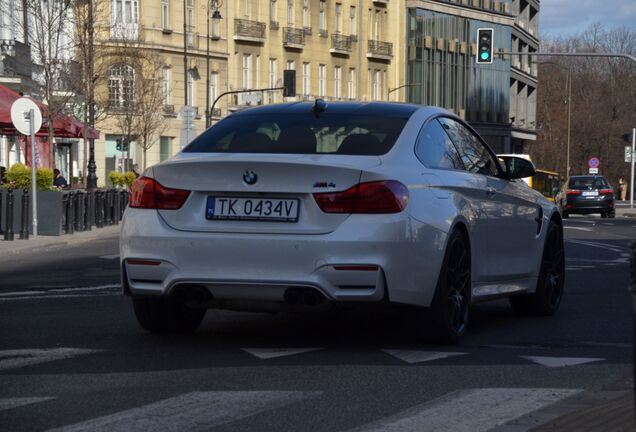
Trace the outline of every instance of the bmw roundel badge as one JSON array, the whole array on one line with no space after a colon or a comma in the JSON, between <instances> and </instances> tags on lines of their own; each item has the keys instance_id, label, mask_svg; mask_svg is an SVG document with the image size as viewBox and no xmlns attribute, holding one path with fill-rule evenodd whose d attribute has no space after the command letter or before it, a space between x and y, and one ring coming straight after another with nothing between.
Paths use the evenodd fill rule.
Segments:
<instances>
[{"instance_id":1,"label":"bmw roundel badge","mask_svg":"<svg viewBox=\"0 0 636 432\"><path fill-rule=\"evenodd\" d=\"M258 178L257 174L253 171L251 170L247 170L243 175L243 179L245 183L249 185L253 185L257 182Z\"/></svg>"}]
</instances>

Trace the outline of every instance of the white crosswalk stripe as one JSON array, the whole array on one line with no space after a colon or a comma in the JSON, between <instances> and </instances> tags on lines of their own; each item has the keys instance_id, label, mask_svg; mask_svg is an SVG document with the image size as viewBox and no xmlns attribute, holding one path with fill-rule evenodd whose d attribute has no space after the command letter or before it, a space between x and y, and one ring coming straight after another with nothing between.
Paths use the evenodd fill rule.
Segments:
<instances>
[{"instance_id":1,"label":"white crosswalk stripe","mask_svg":"<svg viewBox=\"0 0 636 432\"><path fill-rule=\"evenodd\" d=\"M27 349L5 350L0 351L0 370L7 370L26 366L69 358L77 356L100 352L102 350L91 349L69 348L54 348L52 349Z\"/></svg>"},{"instance_id":2,"label":"white crosswalk stripe","mask_svg":"<svg viewBox=\"0 0 636 432\"><path fill-rule=\"evenodd\" d=\"M287 356L299 354L324 349L320 347L314 348L242 348L242 350L248 353L261 359L268 359Z\"/></svg>"},{"instance_id":3,"label":"white crosswalk stripe","mask_svg":"<svg viewBox=\"0 0 636 432\"><path fill-rule=\"evenodd\" d=\"M190 432L205 431L258 413L292 404L302 400L319 396L322 392L280 391L211 391L207 392L193 392L135 408L56 429L48 432L76 432L83 431L100 432L171 432L186 431Z\"/></svg>"},{"instance_id":4,"label":"white crosswalk stripe","mask_svg":"<svg viewBox=\"0 0 636 432\"><path fill-rule=\"evenodd\" d=\"M457 391L434 400L370 424L354 429L357 432L370 432L374 431L395 432L484 432L580 392L580 390L572 389L489 388Z\"/></svg>"},{"instance_id":5,"label":"white crosswalk stripe","mask_svg":"<svg viewBox=\"0 0 636 432\"><path fill-rule=\"evenodd\" d=\"M596 362L604 360L603 358L588 358L566 357L558 357L536 356L521 356L521 357L544 366L551 367L559 367L579 365L587 363Z\"/></svg>"},{"instance_id":6,"label":"white crosswalk stripe","mask_svg":"<svg viewBox=\"0 0 636 432\"><path fill-rule=\"evenodd\" d=\"M410 364L430 361L469 354L465 352L436 352L430 351L408 350L384 349L382 351Z\"/></svg>"},{"instance_id":7,"label":"white crosswalk stripe","mask_svg":"<svg viewBox=\"0 0 636 432\"><path fill-rule=\"evenodd\" d=\"M0 411L2 411L18 407L23 406L55 399L56 398L50 397L22 397L20 398L0 398Z\"/></svg>"}]
</instances>

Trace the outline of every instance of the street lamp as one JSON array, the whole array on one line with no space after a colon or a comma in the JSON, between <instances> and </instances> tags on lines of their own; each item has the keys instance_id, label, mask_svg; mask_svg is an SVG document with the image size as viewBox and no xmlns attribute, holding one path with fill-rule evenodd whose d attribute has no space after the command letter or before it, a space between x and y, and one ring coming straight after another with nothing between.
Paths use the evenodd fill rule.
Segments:
<instances>
[{"instance_id":1,"label":"street lamp","mask_svg":"<svg viewBox=\"0 0 636 432\"><path fill-rule=\"evenodd\" d=\"M567 136L566 159L566 178L569 178L570 174L570 151L571 129L571 89L572 73L571 66L566 67L558 63L549 61L535 63L539 64L548 64L556 66L568 72L567 79L567 87L568 95L566 101L568 107L567 130Z\"/></svg>"},{"instance_id":2,"label":"street lamp","mask_svg":"<svg viewBox=\"0 0 636 432\"><path fill-rule=\"evenodd\" d=\"M210 107L210 37L214 40L220 40L220 35L219 28L222 17L219 10L222 5L222 0L210 0L207 13L207 37L206 66L206 107L205 114L206 128L210 127L212 114ZM210 27L212 27L212 35L210 35ZM213 12L210 18L210 11L214 11ZM211 18L211 25L210 26L210 20Z\"/></svg>"},{"instance_id":3,"label":"street lamp","mask_svg":"<svg viewBox=\"0 0 636 432\"><path fill-rule=\"evenodd\" d=\"M393 92L405 87L412 87L419 86L422 84L420 83L415 83L411 84L404 84L394 88L388 90L387 95L391 94ZM398 99L399 101L399 97L398 95Z\"/></svg>"}]
</instances>

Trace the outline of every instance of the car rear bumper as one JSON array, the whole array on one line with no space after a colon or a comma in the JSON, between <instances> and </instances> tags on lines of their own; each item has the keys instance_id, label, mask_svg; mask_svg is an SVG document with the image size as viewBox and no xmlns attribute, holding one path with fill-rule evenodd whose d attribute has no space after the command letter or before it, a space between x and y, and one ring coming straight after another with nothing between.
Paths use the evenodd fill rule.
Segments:
<instances>
[{"instance_id":1,"label":"car rear bumper","mask_svg":"<svg viewBox=\"0 0 636 432\"><path fill-rule=\"evenodd\" d=\"M564 210L571 214L575 213L578 214L587 214L613 210L615 207L614 199L603 198L605 199L583 200L585 199L569 200L568 201Z\"/></svg>"},{"instance_id":2,"label":"car rear bumper","mask_svg":"<svg viewBox=\"0 0 636 432\"><path fill-rule=\"evenodd\" d=\"M397 302L428 306L433 296L443 256L445 234L433 228L410 219L405 212L392 215L355 215L330 234L317 235L205 233L180 231L170 228L155 211L128 208L122 225L120 256L126 287L131 295L172 295L180 286L191 285L203 286L215 299L229 300L283 302L288 288L309 288L319 291L328 301L377 302L386 299ZM426 241L415 241L412 232L417 229L417 237Z\"/></svg>"}]
</instances>

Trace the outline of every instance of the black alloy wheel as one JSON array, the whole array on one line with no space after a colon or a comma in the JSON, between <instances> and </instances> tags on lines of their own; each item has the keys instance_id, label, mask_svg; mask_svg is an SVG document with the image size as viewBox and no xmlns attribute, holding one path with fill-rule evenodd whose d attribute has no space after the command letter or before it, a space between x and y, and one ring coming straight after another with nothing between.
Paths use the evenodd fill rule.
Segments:
<instances>
[{"instance_id":1,"label":"black alloy wheel","mask_svg":"<svg viewBox=\"0 0 636 432\"><path fill-rule=\"evenodd\" d=\"M454 230L450 235L444 260L438 281L436 293L431 312L432 328L435 333L435 338L446 343L457 343L466 331L469 321L471 297L471 265L469 245L464 235L459 230Z\"/></svg>"},{"instance_id":2,"label":"black alloy wheel","mask_svg":"<svg viewBox=\"0 0 636 432\"><path fill-rule=\"evenodd\" d=\"M565 256L562 227L552 220L548 227L537 286L536 293L516 296L510 298L510 303L514 311L521 314L528 314L540 316L549 316L554 314L558 310L563 296L565 281Z\"/></svg>"}]
</instances>

